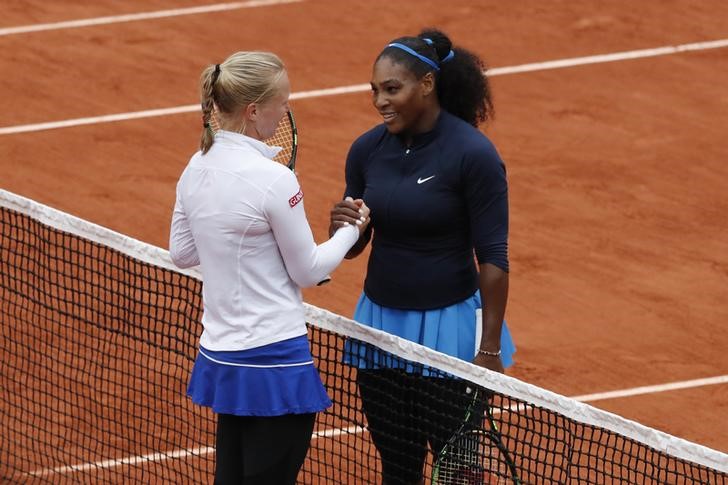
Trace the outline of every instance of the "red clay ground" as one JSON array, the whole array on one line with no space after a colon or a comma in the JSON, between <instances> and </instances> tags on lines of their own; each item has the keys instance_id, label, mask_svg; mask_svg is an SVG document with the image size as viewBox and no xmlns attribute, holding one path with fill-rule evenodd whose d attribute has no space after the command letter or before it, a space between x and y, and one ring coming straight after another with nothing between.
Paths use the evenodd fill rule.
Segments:
<instances>
[{"instance_id":1,"label":"red clay ground","mask_svg":"<svg viewBox=\"0 0 728 485\"><path fill-rule=\"evenodd\" d=\"M511 293L507 317L519 349L512 375L568 396L728 374L728 335L723 328L728 318L728 226L726 222L728 94L723 79L728 71L728 48L645 59L493 77L497 118L485 128L508 164L511 208ZM197 102L197 79L202 68L237 50L270 49L286 60L295 92L367 83L373 59L387 40L430 26L440 26L457 42L483 56L492 67L727 38L728 3L718 0L645 2L531 1L513 2L450 0L447 7L435 0L367 1L308 0L302 3L0 37L1 127L193 104ZM1 187L166 249L175 182L198 141L199 115L188 114L4 136L0 136ZM307 213L319 241L325 238L329 207L343 190L343 163L349 144L361 132L378 122L367 92L294 101L302 145L299 166ZM593 403L599 407L707 446L728 452L728 386L723 385ZM199 5L202 1L140 1L121 5L110 0L49 2L6 0L0 27ZM364 256L337 269L332 285L304 292L308 302L350 316L364 277Z\"/></svg>"}]
</instances>

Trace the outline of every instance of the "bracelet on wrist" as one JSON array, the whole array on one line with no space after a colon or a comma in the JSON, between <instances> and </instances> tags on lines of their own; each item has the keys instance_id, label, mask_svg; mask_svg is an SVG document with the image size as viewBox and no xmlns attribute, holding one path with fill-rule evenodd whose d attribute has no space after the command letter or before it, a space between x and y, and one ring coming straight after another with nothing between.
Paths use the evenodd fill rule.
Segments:
<instances>
[{"instance_id":1,"label":"bracelet on wrist","mask_svg":"<svg viewBox=\"0 0 728 485\"><path fill-rule=\"evenodd\" d=\"M481 349L479 349L478 352L478 354L480 354L492 357L500 357L501 355L501 350L499 350L496 352L489 351Z\"/></svg>"}]
</instances>

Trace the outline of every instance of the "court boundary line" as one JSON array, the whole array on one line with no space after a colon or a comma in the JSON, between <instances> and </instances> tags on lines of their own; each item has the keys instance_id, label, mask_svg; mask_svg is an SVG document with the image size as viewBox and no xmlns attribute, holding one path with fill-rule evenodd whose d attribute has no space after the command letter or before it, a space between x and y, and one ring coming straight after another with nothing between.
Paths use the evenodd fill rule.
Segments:
<instances>
[{"instance_id":1,"label":"court boundary line","mask_svg":"<svg viewBox=\"0 0 728 485\"><path fill-rule=\"evenodd\" d=\"M728 473L728 455L724 453L644 425L634 421L584 403L586 399L617 397L615 393L603 393L581 396L582 400L569 401L567 407L561 406L564 396L515 378L479 368L468 362L460 360L376 329L364 327L353 320L304 302L306 322L316 322L318 328L347 335L360 341L376 345L386 351L397 354L410 361L435 366L448 373L530 404L550 410L588 425L598 426L683 459ZM0 206L28 216L41 223L117 250L130 257L164 268L175 270L168 251L74 216L0 188ZM199 270L193 268L185 271L176 271L202 280ZM710 378L717 383L728 382L727 375ZM654 389L654 386L643 386L641 390ZM109 461L114 465L123 458ZM184 453L184 449L169 453ZM640 391L627 390L636 394Z\"/></svg>"},{"instance_id":2,"label":"court boundary line","mask_svg":"<svg viewBox=\"0 0 728 485\"><path fill-rule=\"evenodd\" d=\"M129 456L122 458L105 460L31 471L26 474L38 477L78 472L83 472L94 469L163 461L170 459L177 459L204 455L214 453L215 447L208 446L174 450L167 452L157 452L144 455ZM728 383L728 375L703 378L611 391L575 396L569 398L582 402L590 402L648 394L716 385ZM333 437L345 434L365 433L366 429L360 426L351 426L346 428L337 428L315 431L312 436L313 440L321 438ZM521 405L514 410L518 411Z\"/></svg>"},{"instance_id":3,"label":"court boundary line","mask_svg":"<svg viewBox=\"0 0 728 485\"><path fill-rule=\"evenodd\" d=\"M631 60L724 48L728 47L728 38L711 41L699 42L678 45L569 58L488 69L487 73L489 77L497 76L558 69L627 60ZM74 127L92 124L97 124L163 116L200 112L200 104L192 104L173 107L80 118L59 121L0 127L0 135L7 135ZM353 85L298 92L291 95L292 100L331 96L363 92L370 89L370 84L357 84Z\"/></svg>"},{"instance_id":4,"label":"court boundary line","mask_svg":"<svg viewBox=\"0 0 728 485\"><path fill-rule=\"evenodd\" d=\"M73 20L28 25L13 27L0 28L0 36L6 36L37 32L94 26L173 17L178 16L210 13L247 8L278 5L302 2L304 0L247 0L249 1L232 2L156 11L132 14L125 14Z\"/></svg>"}]
</instances>

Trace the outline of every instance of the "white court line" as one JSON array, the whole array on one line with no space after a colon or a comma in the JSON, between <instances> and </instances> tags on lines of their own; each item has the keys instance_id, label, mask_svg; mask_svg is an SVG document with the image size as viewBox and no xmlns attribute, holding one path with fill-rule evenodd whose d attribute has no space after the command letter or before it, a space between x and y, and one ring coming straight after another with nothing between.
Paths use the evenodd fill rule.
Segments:
<instances>
[{"instance_id":1,"label":"white court line","mask_svg":"<svg viewBox=\"0 0 728 485\"><path fill-rule=\"evenodd\" d=\"M702 42L655 48L620 52L607 54L572 58L489 69L488 76L494 76L557 69L593 64L660 56L689 52L728 47L728 39L706 42ZM161 116L166 116L184 113L199 112L201 106L197 104L176 107L73 119L61 121L4 127L0 127L0 135L6 135L72 127L91 124L95 124ZM367 91L371 88L368 83L326 89L322 89L293 93L291 97L292 100L354 93Z\"/></svg>"},{"instance_id":2,"label":"white court line","mask_svg":"<svg viewBox=\"0 0 728 485\"><path fill-rule=\"evenodd\" d=\"M152 453L147 455L133 456L117 459L104 460L102 461L65 466L51 469L44 469L28 472L27 475L39 477L51 475L78 472L82 472L104 468L111 468L124 465L136 465L145 463L163 461L168 459L183 458L206 455L214 452L214 447L198 447L198 448L178 450L167 452Z\"/></svg>"},{"instance_id":3,"label":"white court line","mask_svg":"<svg viewBox=\"0 0 728 485\"><path fill-rule=\"evenodd\" d=\"M232 2L192 7L133 14L119 15L50 23L4 28L0 28L0 36L4 36L43 31L65 29L144 20L163 18L186 15L201 14L247 8L299 2L303 0L251 0L242 2Z\"/></svg>"},{"instance_id":4,"label":"white court line","mask_svg":"<svg viewBox=\"0 0 728 485\"><path fill-rule=\"evenodd\" d=\"M51 475L86 471L101 468L110 468L118 466L163 461L169 459L192 457L206 455L214 452L214 447L197 447L199 448L177 450L101 461L32 471L26 474L33 476L40 477ZM728 375L669 383L659 385L645 386L628 389L577 396L570 398L582 402L588 402L662 392L728 383ZM353 426L346 428L339 428L314 432L313 439L336 436L344 434L355 434L365 432L364 428L357 426ZM519 411L522 405L516 405L512 410Z\"/></svg>"},{"instance_id":5,"label":"white court line","mask_svg":"<svg viewBox=\"0 0 728 485\"><path fill-rule=\"evenodd\" d=\"M588 402L627 397L645 394L649 394L711 385L724 384L728 384L728 375L714 377L649 386L638 387L630 389L574 396L572 399L583 402Z\"/></svg>"},{"instance_id":6,"label":"white court line","mask_svg":"<svg viewBox=\"0 0 728 485\"><path fill-rule=\"evenodd\" d=\"M136 465L145 463L163 461L169 459L183 458L206 455L215 452L214 447L197 447L197 448L177 450L168 452L158 452L145 455L106 460L91 463L87 463L65 466L49 469L42 469L26 473L32 476L41 477L51 475L78 472L83 472L100 468L111 468L126 465ZM364 432L364 428L357 426L352 426L347 428L341 428L318 431L314 433L312 439L317 439L323 437L332 437L344 434L355 434Z\"/></svg>"}]
</instances>

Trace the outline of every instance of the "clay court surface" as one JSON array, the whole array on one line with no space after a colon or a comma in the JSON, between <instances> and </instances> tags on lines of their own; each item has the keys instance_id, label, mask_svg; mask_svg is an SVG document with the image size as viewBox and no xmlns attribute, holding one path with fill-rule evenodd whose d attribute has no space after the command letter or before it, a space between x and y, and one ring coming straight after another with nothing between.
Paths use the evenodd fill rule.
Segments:
<instances>
[{"instance_id":1,"label":"clay court surface","mask_svg":"<svg viewBox=\"0 0 728 485\"><path fill-rule=\"evenodd\" d=\"M564 395L574 396L728 375L728 196L728 87L728 47L492 76L497 118L482 129L493 139L508 167L511 210L511 287L507 318L518 347L513 376ZM372 61L387 41L432 25L445 30L455 42L480 54L492 68L717 40L728 38L728 3L721 1L501 1L427 0L379 1L305 0L299 2L0 36L0 128L197 104L197 83L201 69L237 50L273 50L287 63L294 93L368 83ZM201 127L199 112L184 113L0 135L0 187L166 249L176 180L196 147ZM359 134L380 121L364 89L347 94L307 96L292 100L300 131L299 175L308 216L318 241L325 240L329 209L343 191L343 166L349 145ZM728 383L593 401L593 405L678 436L728 453ZM3 0L1 28L191 7L207 3L201 0L113 2ZM307 302L350 317L365 275L365 257L343 263L329 286L304 291Z\"/></svg>"}]
</instances>

